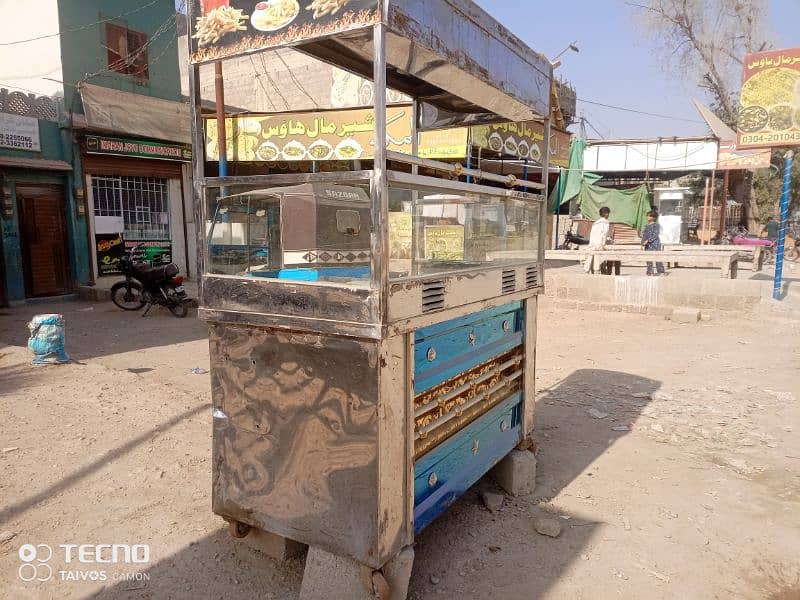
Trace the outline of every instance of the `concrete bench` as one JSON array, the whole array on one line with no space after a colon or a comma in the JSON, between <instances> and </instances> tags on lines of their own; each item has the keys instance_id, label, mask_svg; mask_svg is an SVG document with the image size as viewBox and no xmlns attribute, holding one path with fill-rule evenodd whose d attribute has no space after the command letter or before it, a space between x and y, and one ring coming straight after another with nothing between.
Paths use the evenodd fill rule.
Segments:
<instances>
[{"instance_id":1,"label":"concrete bench","mask_svg":"<svg viewBox=\"0 0 800 600\"><path fill-rule=\"evenodd\" d=\"M666 251L687 252L718 253L736 253L740 254L740 260L748 260L753 263L752 270L755 272L762 271L766 257L764 246L714 245L702 245L664 244L662 249Z\"/></svg>"},{"instance_id":2,"label":"concrete bench","mask_svg":"<svg viewBox=\"0 0 800 600\"><path fill-rule=\"evenodd\" d=\"M720 268L722 278L736 279L738 271L738 262L742 255L738 252L713 253L709 252L670 251L614 250L607 249L602 251L595 251L591 253L592 260L591 273L600 274L600 265L605 262L654 262L671 263L678 262L686 266Z\"/></svg>"}]
</instances>

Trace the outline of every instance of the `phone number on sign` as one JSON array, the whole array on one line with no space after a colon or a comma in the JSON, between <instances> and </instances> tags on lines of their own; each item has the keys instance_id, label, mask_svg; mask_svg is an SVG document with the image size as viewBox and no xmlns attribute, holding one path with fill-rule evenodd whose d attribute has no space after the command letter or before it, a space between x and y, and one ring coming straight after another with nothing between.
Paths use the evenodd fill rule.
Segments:
<instances>
[{"instance_id":1,"label":"phone number on sign","mask_svg":"<svg viewBox=\"0 0 800 600\"><path fill-rule=\"evenodd\" d=\"M796 132L780 133L766 133L744 134L740 136L740 143L747 144L762 144L775 143L796 142L800 142L800 131L794 131Z\"/></svg>"}]
</instances>

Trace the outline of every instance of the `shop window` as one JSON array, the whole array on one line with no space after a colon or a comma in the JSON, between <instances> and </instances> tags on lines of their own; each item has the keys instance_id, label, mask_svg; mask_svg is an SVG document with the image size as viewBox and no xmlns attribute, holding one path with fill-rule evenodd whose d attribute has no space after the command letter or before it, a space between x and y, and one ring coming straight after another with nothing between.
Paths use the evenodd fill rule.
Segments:
<instances>
[{"instance_id":1,"label":"shop window","mask_svg":"<svg viewBox=\"0 0 800 600\"><path fill-rule=\"evenodd\" d=\"M147 80L149 75L148 70L148 57L147 53L148 41L146 34L134 31L121 26L110 23L106 23L105 29L106 45L108 61L108 69L124 74L131 75L139 79Z\"/></svg>"},{"instance_id":2,"label":"shop window","mask_svg":"<svg viewBox=\"0 0 800 600\"><path fill-rule=\"evenodd\" d=\"M168 199L168 180L163 178L122 176L92 176L92 187L95 217L110 217L119 219L123 229L125 240L170 240L169 206Z\"/></svg>"}]
</instances>

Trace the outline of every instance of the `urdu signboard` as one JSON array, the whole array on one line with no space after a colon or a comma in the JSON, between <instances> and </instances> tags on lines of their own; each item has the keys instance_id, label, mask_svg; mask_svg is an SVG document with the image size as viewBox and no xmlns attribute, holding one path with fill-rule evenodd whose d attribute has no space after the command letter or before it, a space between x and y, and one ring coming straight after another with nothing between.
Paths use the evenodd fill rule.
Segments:
<instances>
[{"instance_id":1,"label":"urdu signboard","mask_svg":"<svg viewBox=\"0 0 800 600\"><path fill-rule=\"evenodd\" d=\"M743 80L738 121L738 149L787 146L800 145L800 48L790 49L745 55Z\"/></svg>"},{"instance_id":2,"label":"urdu signboard","mask_svg":"<svg viewBox=\"0 0 800 600\"><path fill-rule=\"evenodd\" d=\"M39 128L38 120L36 118L4 113L0 113L0 147L39 152L41 151Z\"/></svg>"}]
</instances>

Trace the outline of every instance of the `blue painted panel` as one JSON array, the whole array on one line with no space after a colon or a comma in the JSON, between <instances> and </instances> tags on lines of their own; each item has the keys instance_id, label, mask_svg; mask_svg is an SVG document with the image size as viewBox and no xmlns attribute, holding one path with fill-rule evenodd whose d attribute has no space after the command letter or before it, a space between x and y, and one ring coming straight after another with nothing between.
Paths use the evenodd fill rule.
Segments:
<instances>
[{"instance_id":1,"label":"blue painted panel","mask_svg":"<svg viewBox=\"0 0 800 600\"><path fill-rule=\"evenodd\" d=\"M522 301L517 301L501 306L488 309L459 318L435 324L419 330L415 332L415 342L420 342L425 340L425 339L452 329L456 329L480 320L512 311L522 309Z\"/></svg>"},{"instance_id":2,"label":"blue painted panel","mask_svg":"<svg viewBox=\"0 0 800 600\"><path fill-rule=\"evenodd\" d=\"M417 534L439 516L459 497L512 450L522 440L521 413L522 393L516 393L417 461L415 465L415 494L414 527ZM435 472L435 479L431 482L431 477Z\"/></svg>"},{"instance_id":3,"label":"blue painted panel","mask_svg":"<svg viewBox=\"0 0 800 600\"><path fill-rule=\"evenodd\" d=\"M415 347L415 393L419 394L523 343L523 313L517 302L513 305L478 313L442 324L436 324L437 333L430 335L430 328L417 332ZM435 350L435 357L431 361L430 350ZM470 343L470 334L475 334L474 342ZM503 326L508 324L508 330Z\"/></svg>"}]
</instances>

